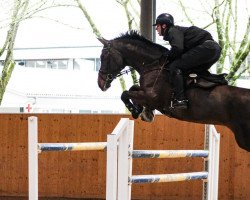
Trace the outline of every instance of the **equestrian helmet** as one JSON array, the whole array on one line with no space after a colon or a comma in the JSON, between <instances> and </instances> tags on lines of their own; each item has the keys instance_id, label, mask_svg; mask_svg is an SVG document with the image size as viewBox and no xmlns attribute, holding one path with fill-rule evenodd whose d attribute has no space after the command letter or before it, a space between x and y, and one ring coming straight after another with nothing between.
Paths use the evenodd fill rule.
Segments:
<instances>
[{"instance_id":1,"label":"equestrian helmet","mask_svg":"<svg viewBox=\"0 0 250 200\"><path fill-rule=\"evenodd\" d=\"M163 13L159 15L156 19L156 23L152 25L155 26L158 24L163 25L163 24L172 25L174 24L174 20L173 16L167 13Z\"/></svg>"}]
</instances>

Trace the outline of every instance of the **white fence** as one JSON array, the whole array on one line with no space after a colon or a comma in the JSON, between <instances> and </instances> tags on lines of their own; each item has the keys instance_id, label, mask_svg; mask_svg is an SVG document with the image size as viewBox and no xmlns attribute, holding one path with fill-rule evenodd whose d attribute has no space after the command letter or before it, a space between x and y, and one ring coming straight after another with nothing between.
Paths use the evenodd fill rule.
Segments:
<instances>
[{"instance_id":1,"label":"white fence","mask_svg":"<svg viewBox=\"0 0 250 200\"><path fill-rule=\"evenodd\" d=\"M203 180L203 200L214 200L218 199L218 182L219 160L219 150L220 136L216 131L214 125L206 125L205 136L205 150L133 150L134 125L134 121L124 118L122 118L112 133L107 136L107 142L77 143L38 143L38 130L37 117L29 117L28 137L29 149L29 200L38 200L38 153L46 151L72 151L95 150L103 150L107 149L106 198L108 200L131 200L131 184L140 183L170 182L177 181L183 181L199 179ZM139 175L132 175L132 159L141 158L180 158L182 157L200 157L204 158L204 171L200 172L196 172L173 174Z\"/></svg>"}]
</instances>

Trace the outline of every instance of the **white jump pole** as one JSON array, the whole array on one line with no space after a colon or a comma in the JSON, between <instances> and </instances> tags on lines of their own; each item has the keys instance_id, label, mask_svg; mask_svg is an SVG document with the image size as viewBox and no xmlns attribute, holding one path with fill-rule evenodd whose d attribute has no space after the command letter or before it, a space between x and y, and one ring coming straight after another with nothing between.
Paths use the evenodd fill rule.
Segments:
<instances>
[{"instance_id":1,"label":"white jump pole","mask_svg":"<svg viewBox=\"0 0 250 200\"><path fill-rule=\"evenodd\" d=\"M33 116L28 118L28 155L29 161L28 165L29 187L29 200L38 200L38 148L38 130L37 117L36 117Z\"/></svg>"}]
</instances>

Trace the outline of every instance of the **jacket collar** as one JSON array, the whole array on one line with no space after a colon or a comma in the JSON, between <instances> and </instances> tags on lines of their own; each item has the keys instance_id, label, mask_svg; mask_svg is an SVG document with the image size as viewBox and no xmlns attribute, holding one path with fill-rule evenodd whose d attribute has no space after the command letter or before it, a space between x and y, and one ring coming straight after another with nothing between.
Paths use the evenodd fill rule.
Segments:
<instances>
[{"instance_id":1,"label":"jacket collar","mask_svg":"<svg viewBox=\"0 0 250 200\"><path fill-rule=\"evenodd\" d=\"M175 26L171 26L167 27L164 33L163 39L167 41L169 41L169 33L170 29L171 29Z\"/></svg>"}]
</instances>

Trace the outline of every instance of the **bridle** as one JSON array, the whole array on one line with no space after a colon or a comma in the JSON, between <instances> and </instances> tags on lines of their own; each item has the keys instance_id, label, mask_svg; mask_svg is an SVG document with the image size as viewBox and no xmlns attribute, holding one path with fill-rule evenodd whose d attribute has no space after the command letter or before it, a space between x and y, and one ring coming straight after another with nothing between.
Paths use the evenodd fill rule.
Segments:
<instances>
[{"instance_id":1,"label":"bridle","mask_svg":"<svg viewBox=\"0 0 250 200\"><path fill-rule=\"evenodd\" d=\"M107 43L108 44L104 46L103 51L107 51L108 57L108 67L105 71L100 69L99 72L100 76L104 81L104 85L106 86L110 85L112 81L118 77L123 76L121 75L127 74L135 69L131 68L126 70L122 70L122 68L121 68L117 70L110 70L110 57L112 56L111 51L112 45L110 41ZM122 57L120 52L116 50L118 54Z\"/></svg>"},{"instance_id":2,"label":"bridle","mask_svg":"<svg viewBox=\"0 0 250 200\"><path fill-rule=\"evenodd\" d=\"M108 56L108 60L107 64L108 64L107 70L104 70L106 71L100 69L99 72L100 78L104 80L104 87L108 88L113 80L116 79L116 78L135 70L131 67L127 70L122 70L122 66L121 68L117 70L113 70L113 71L109 69L110 67L110 58L112 55L111 53L112 45L110 41L104 46L103 51L107 51ZM161 55L161 58L158 58L160 59L147 64L143 63L141 64L145 67L143 71L144 74L149 72L151 71L158 70L162 71L164 66L168 63L167 60L167 58L161 59L162 57ZM117 53L118 54L122 57L121 53L115 49L113 48ZM158 65L155 64L160 64L160 66ZM161 72L159 72L158 77L160 73Z\"/></svg>"}]
</instances>

